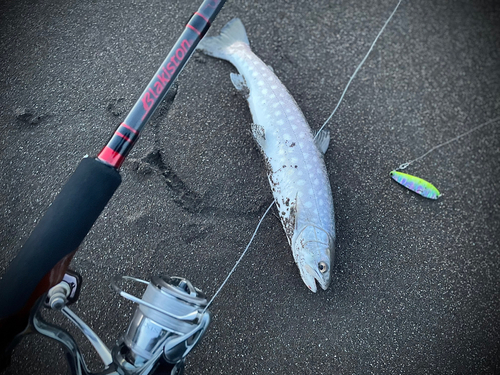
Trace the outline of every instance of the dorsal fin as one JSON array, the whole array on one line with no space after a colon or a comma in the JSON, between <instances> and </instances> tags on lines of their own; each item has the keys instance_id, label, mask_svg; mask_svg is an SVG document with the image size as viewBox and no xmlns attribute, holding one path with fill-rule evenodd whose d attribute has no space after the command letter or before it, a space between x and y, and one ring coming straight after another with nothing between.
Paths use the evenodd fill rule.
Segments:
<instances>
[{"instance_id":1,"label":"dorsal fin","mask_svg":"<svg viewBox=\"0 0 500 375\"><path fill-rule=\"evenodd\" d=\"M323 155L325 154L328 148L330 140L330 131L326 129L322 130L316 134L314 141L318 149L321 153Z\"/></svg>"}]
</instances>

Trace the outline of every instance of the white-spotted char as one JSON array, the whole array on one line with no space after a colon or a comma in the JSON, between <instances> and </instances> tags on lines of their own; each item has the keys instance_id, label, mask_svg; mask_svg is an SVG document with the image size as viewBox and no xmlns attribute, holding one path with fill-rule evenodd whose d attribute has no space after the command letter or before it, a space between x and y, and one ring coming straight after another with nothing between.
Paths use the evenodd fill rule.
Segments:
<instances>
[{"instance_id":1,"label":"white-spotted char","mask_svg":"<svg viewBox=\"0 0 500 375\"><path fill-rule=\"evenodd\" d=\"M286 88L267 65L252 52L243 24L239 19L233 19L222 30L220 36L204 38L198 48L208 55L229 61L237 68L239 74L231 73L231 79L235 87L243 93L249 104L253 120L252 133L266 160L268 177L280 218L304 283L315 293L317 289L316 281L324 290L329 286L334 255L335 229L333 203L330 185L323 157L328 146L330 137L328 131L322 131L315 138L305 118L297 104Z\"/></svg>"}]
</instances>

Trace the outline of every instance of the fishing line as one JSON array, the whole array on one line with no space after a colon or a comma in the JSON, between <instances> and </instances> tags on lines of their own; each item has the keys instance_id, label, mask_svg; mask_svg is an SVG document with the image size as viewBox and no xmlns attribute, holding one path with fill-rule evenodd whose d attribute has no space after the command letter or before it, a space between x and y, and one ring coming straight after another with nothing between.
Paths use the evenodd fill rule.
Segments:
<instances>
[{"instance_id":1,"label":"fishing line","mask_svg":"<svg viewBox=\"0 0 500 375\"><path fill-rule=\"evenodd\" d=\"M373 49L376 43L397 10L402 0L399 1L391 14L377 35L375 39L371 45L367 53L350 78L336 106L331 114L316 134L314 138L315 139L323 129L336 112L340 105L344 97L344 96L352 81L366 60ZM252 236L245 249L236 263L214 295L208 303L203 312L205 312L210 305L225 285L231 276L235 271L240 262L247 252L255 237L262 222L274 204L274 200L269 206L261 218Z\"/></svg>"},{"instance_id":2,"label":"fishing line","mask_svg":"<svg viewBox=\"0 0 500 375\"><path fill-rule=\"evenodd\" d=\"M433 147L423 154L415 159L406 162L402 164L394 170L403 170L413 163L422 159L429 154L434 151L442 147L460 139L461 138L477 130L490 124L500 120L500 117L497 117L475 127L449 140Z\"/></svg>"},{"instance_id":3,"label":"fishing line","mask_svg":"<svg viewBox=\"0 0 500 375\"><path fill-rule=\"evenodd\" d=\"M261 218L252 236L245 249L231 270L226 278L217 291L208 303L203 312L204 313L219 293L225 285L226 283L234 272L241 261L242 259L245 255L254 239L257 233L259 228L267 214L274 204L274 200L269 206Z\"/></svg>"},{"instance_id":4,"label":"fishing line","mask_svg":"<svg viewBox=\"0 0 500 375\"><path fill-rule=\"evenodd\" d=\"M397 169L390 171L390 177L400 184L412 191L426 198L433 199L438 199L442 195L434 185L427 181L419 177L397 171L399 170L403 170L413 163L422 159L430 153L463 137L483 127L500 120L500 116L479 125L455 137L433 147L419 157L401 164Z\"/></svg>"},{"instance_id":5,"label":"fishing line","mask_svg":"<svg viewBox=\"0 0 500 375\"><path fill-rule=\"evenodd\" d=\"M336 112L340 105L352 81L366 60L373 49L376 43L390 21L397 10L402 0L399 0L395 8L379 32L362 61L360 63L355 70L353 74L350 78L336 106L331 114L324 123L319 130L314 138L316 138L323 129L327 124Z\"/></svg>"}]
</instances>

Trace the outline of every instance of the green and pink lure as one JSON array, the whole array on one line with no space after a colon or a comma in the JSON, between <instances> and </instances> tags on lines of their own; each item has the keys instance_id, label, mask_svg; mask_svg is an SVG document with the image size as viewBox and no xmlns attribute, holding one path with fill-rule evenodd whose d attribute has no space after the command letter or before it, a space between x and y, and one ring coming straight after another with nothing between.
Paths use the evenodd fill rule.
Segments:
<instances>
[{"instance_id":1,"label":"green and pink lure","mask_svg":"<svg viewBox=\"0 0 500 375\"><path fill-rule=\"evenodd\" d=\"M412 191L426 198L433 199L437 199L441 195L437 188L430 183L418 177L407 174L395 170L390 172L391 177L397 182Z\"/></svg>"}]
</instances>

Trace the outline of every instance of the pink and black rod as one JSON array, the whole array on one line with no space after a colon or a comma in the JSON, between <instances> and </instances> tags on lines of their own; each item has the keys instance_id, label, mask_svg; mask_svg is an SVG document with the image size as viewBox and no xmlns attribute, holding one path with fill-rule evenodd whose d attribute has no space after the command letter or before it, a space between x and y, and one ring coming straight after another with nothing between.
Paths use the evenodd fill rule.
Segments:
<instances>
[{"instance_id":1,"label":"pink and black rod","mask_svg":"<svg viewBox=\"0 0 500 375\"><path fill-rule=\"evenodd\" d=\"M74 254L98 217L120 184L121 178L118 170L137 140L142 129L148 121L205 34L226 0L205 0L191 18L182 34L149 84L122 124L116 130L97 158L87 158L83 159L32 232L22 248L11 262L0 281L0 358L15 336L26 327L31 308L39 297L61 281Z\"/></svg>"},{"instance_id":2,"label":"pink and black rod","mask_svg":"<svg viewBox=\"0 0 500 375\"><path fill-rule=\"evenodd\" d=\"M210 25L223 5L224 1L213 0L204 2L196 13L195 12L186 26L184 31L140 97L126 118L117 129L107 144L98 155L98 159L116 168L120 167L137 140L141 131L165 96L172 84L196 48L198 43L209 29Z\"/></svg>"}]
</instances>

